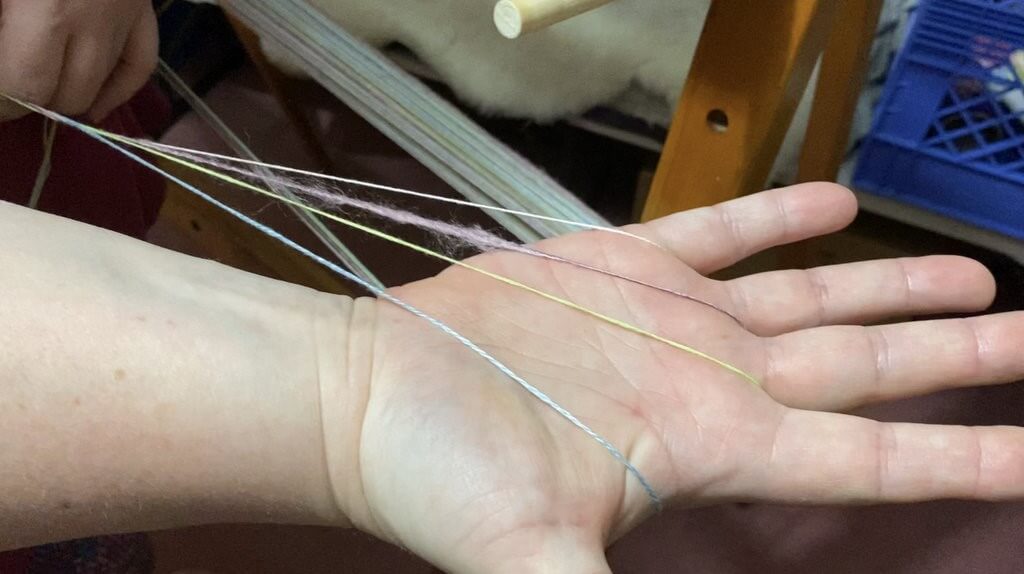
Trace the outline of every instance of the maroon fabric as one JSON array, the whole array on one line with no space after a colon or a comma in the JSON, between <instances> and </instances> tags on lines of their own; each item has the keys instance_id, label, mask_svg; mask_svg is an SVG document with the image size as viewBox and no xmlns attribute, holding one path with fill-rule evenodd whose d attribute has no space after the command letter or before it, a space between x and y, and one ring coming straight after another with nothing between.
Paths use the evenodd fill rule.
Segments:
<instances>
[{"instance_id":1,"label":"maroon fabric","mask_svg":"<svg viewBox=\"0 0 1024 574\"><path fill-rule=\"evenodd\" d=\"M69 128L60 127L57 133L53 150L51 172L40 197L39 206L41 210L113 230L136 237L142 237L156 219L163 197L164 183L160 177L98 142ZM40 116L34 114L0 125L0 200L27 205L43 158L43 142L44 122ZM135 137L154 136L170 118L170 104L154 85L149 85L130 102L113 113L100 126L107 130Z\"/></svg>"},{"instance_id":2,"label":"maroon fabric","mask_svg":"<svg viewBox=\"0 0 1024 574\"><path fill-rule=\"evenodd\" d=\"M0 553L0 574L20 574L28 572L32 556L30 552L26 551L14 552Z\"/></svg>"},{"instance_id":3,"label":"maroon fabric","mask_svg":"<svg viewBox=\"0 0 1024 574\"><path fill-rule=\"evenodd\" d=\"M164 196L164 183L162 178L108 147L76 131L64 127L58 129L51 157L51 171L40 197L38 209L136 237L141 239L156 219ZM16 552L0 553L0 574L88 573L93 574L121 574L144 572L148 548L141 537L120 537L70 542ZM43 157L44 120L34 114L20 119L0 124L0 200L21 204L28 203ZM155 137L170 120L170 103L154 85L148 85L131 101L114 112L100 126L110 131L136 137Z\"/></svg>"}]
</instances>

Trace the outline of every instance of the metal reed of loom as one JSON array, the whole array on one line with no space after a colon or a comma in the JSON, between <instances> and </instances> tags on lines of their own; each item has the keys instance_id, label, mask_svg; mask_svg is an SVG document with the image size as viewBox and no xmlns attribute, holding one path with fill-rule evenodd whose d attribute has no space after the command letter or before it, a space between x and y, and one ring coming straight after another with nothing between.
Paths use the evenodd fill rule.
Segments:
<instances>
[{"instance_id":1,"label":"metal reed of loom","mask_svg":"<svg viewBox=\"0 0 1024 574\"><path fill-rule=\"evenodd\" d=\"M607 227L608 222L535 166L498 141L460 111L374 48L355 38L304 0L221 0L221 4L259 35L278 44L314 79L470 201ZM488 214L523 242L531 242L576 230L568 225L495 212Z\"/></svg>"}]
</instances>

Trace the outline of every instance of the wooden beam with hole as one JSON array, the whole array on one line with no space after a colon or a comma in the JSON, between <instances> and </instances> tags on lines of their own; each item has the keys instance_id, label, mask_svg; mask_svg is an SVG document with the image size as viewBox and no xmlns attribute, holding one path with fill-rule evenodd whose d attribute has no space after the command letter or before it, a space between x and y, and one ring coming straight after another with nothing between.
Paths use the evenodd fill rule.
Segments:
<instances>
[{"instance_id":1,"label":"wooden beam with hole","mask_svg":"<svg viewBox=\"0 0 1024 574\"><path fill-rule=\"evenodd\" d=\"M760 190L764 186L800 100L832 28L838 2L833 0L713 0L691 70L680 100L645 207L644 221L687 209L706 206Z\"/></svg>"}]
</instances>

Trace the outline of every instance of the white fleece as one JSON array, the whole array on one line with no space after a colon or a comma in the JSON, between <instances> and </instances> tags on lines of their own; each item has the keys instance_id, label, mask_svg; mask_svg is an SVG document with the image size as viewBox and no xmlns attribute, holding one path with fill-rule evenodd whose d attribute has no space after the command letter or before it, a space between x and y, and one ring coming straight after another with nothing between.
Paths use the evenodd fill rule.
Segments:
<instances>
[{"instance_id":1,"label":"white fleece","mask_svg":"<svg viewBox=\"0 0 1024 574\"><path fill-rule=\"evenodd\" d=\"M612 104L617 100L642 102L645 98L625 97L628 91L640 89L660 99L654 106L632 105L632 111L664 125L668 122L667 112L674 106L689 69L709 5L709 0L618 0L593 11L516 40L505 39L497 32L492 20L494 0L308 0L352 34L378 47L396 41L406 46L438 73L460 98L482 112L547 121L581 113L597 105ZM265 44L268 57L288 71L297 72L280 49Z\"/></svg>"}]
</instances>

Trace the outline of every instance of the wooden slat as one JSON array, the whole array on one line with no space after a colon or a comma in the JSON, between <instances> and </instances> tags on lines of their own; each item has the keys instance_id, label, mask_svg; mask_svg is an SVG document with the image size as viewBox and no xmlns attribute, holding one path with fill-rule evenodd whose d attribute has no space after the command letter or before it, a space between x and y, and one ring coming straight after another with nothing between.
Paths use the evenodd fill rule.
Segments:
<instances>
[{"instance_id":1,"label":"wooden slat","mask_svg":"<svg viewBox=\"0 0 1024 574\"><path fill-rule=\"evenodd\" d=\"M172 183L168 183L167 194L158 223L176 235L179 241L198 246L203 256L242 270L332 293L355 296L364 294L352 285L316 263L301 256L285 246ZM216 196L221 195L218 183L170 162L162 161L161 168Z\"/></svg>"},{"instance_id":2,"label":"wooden slat","mask_svg":"<svg viewBox=\"0 0 1024 574\"><path fill-rule=\"evenodd\" d=\"M870 53L884 0L843 0L824 54L811 116L801 157L798 175L798 181L835 181L847 150L852 123L869 65Z\"/></svg>"},{"instance_id":3,"label":"wooden slat","mask_svg":"<svg viewBox=\"0 0 1024 574\"><path fill-rule=\"evenodd\" d=\"M708 205L760 190L764 185L817 60L825 45L836 10L836 0L714 0L666 144L644 213L647 220L685 209ZM728 127L721 132L709 124L709 114L716 109L728 117Z\"/></svg>"},{"instance_id":4,"label":"wooden slat","mask_svg":"<svg viewBox=\"0 0 1024 574\"><path fill-rule=\"evenodd\" d=\"M835 181L847 150L852 123L869 63L870 53L884 0L839 0L840 6L824 53L813 105L802 150L797 177L797 182ZM822 257L821 245L829 243L827 238L816 238L785 247L779 251L777 265L782 268L807 268L828 264Z\"/></svg>"}]
</instances>

